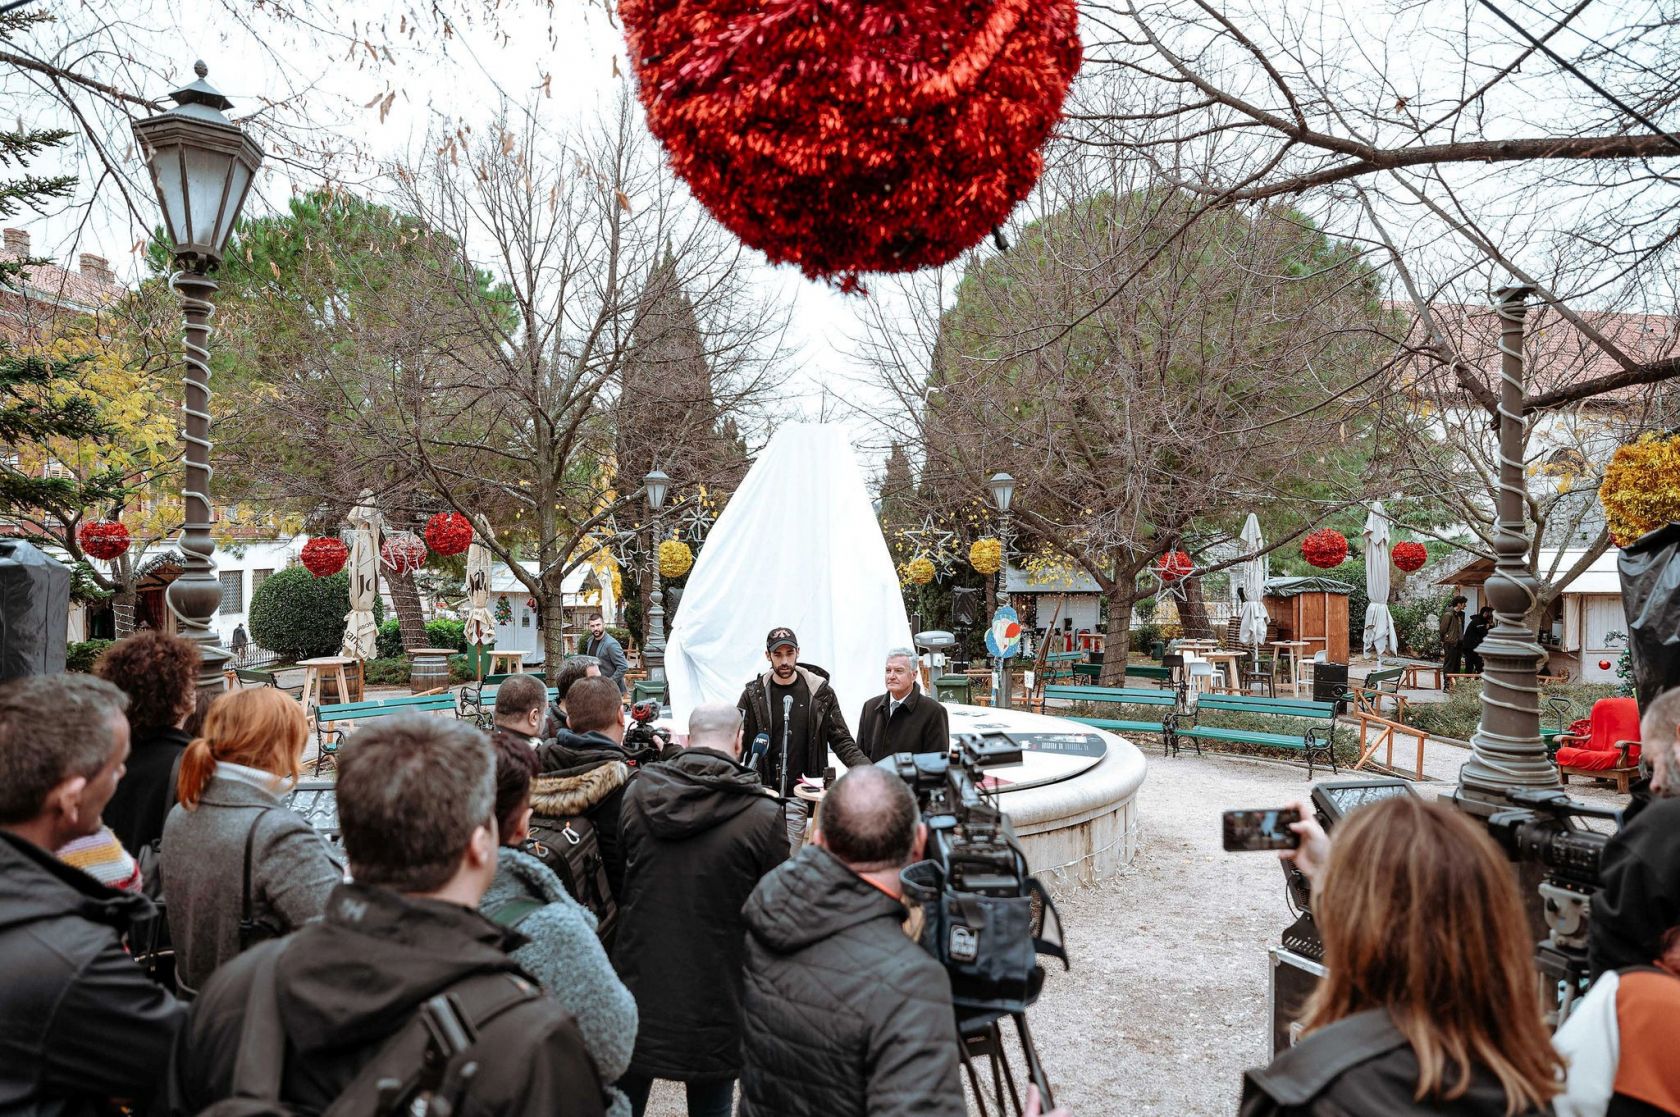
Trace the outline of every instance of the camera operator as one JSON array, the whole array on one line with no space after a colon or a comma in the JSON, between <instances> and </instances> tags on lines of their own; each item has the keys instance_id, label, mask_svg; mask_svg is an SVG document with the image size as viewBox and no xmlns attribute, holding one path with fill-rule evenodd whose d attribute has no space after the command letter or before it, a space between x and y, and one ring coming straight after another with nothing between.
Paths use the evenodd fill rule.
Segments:
<instances>
[{"instance_id":1,"label":"camera operator","mask_svg":"<svg viewBox=\"0 0 1680 1117\"><path fill-rule=\"evenodd\" d=\"M600 662L592 656L576 655L565 660L554 682L556 694L548 709L547 716L540 735L544 739L554 738L560 730L568 728L568 721L565 704L568 693L575 683L585 677L597 677L601 675Z\"/></svg>"},{"instance_id":2,"label":"camera operator","mask_svg":"<svg viewBox=\"0 0 1680 1117\"><path fill-rule=\"evenodd\" d=\"M665 762L641 771L625 793L622 820L627 869L613 960L640 1009L642 1022L629 1072L619 1082L641 1117L655 1078L684 1082L690 1117L728 1117L741 1067L741 1009L745 930L741 909L761 878L788 857L782 810L751 768L739 762L742 744L740 711L729 704L699 705L690 716L687 746Z\"/></svg>"},{"instance_id":3,"label":"camera operator","mask_svg":"<svg viewBox=\"0 0 1680 1117\"><path fill-rule=\"evenodd\" d=\"M905 933L900 870L921 857L926 837L911 790L896 775L874 766L850 769L826 792L811 845L763 878L744 907L747 932L740 1117L889 1117L906 1114L959 1117L965 1113L957 1033L949 979L943 966Z\"/></svg>"},{"instance_id":4,"label":"camera operator","mask_svg":"<svg viewBox=\"0 0 1680 1117\"><path fill-rule=\"evenodd\" d=\"M379 1079L417 1080L427 1045L422 1007L446 992L464 1021L467 1045L453 1064L477 1063L477 1072L453 1108L482 1117L602 1117L603 1091L574 1019L536 986L507 952L522 941L474 910L495 876L497 859L496 776L492 746L481 732L456 720L399 714L356 732L342 749L336 801L353 882L337 886L321 921L248 951L217 971L196 1001L174 1068L180 1110L192 1113L260 1084L243 1080L254 1071L279 1071L279 1101L297 1113L321 1113L338 1100L349 1114L379 1114ZM240 1048L246 1018L265 1010L281 1034L256 1060Z\"/></svg>"},{"instance_id":5,"label":"camera operator","mask_svg":"<svg viewBox=\"0 0 1680 1117\"><path fill-rule=\"evenodd\" d=\"M1680 687L1663 692L1649 704L1641 720L1640 735L1652 769L1651 802L1636 814L1609 840L1603 855L1600 890L1593 898L1588 944L1590 975L1595 979L1608 970L1647 964L1660 953L1663 934L1680 922Z\"/></svg>"},{"instance_id":6,"label":"camera operator","mask_svg":"<svg viewBox=\"0 0 1680 1117\"><path fill-rule=\"evenodd\" d=\"M1406 795L1364 806L1344 820L1331 844L1305 803L1296 804L1303 821L1291 825L1303 844L1285 853L1314 884L1313 910L1322 936L1327 973L1307 1003L1303 1041L1245 1077L1241 1117L1326 1117L1345 1114L1455 1114L1464 1117L1503 1117L1545 1113L1558 1090L1561 1065L1543 1024L1527 923L1508 862L1484 830L1455 809Z\"/></svg>"},{"instance_id":7,"label":"camera operator","mask_svg":"<svg viewBox=\"0 0 1680 1117\"><path fill-rule=\"evenodd\" d=\"M113 890L55 858L52 851L101 830L101 815L123 775L130 746L125 694L112 684L85 675L31 676L0 685L0 974L0 1113L85 1117L112 1111L111 1098L151 1101L185 1012L182 1005L150 980L124 948L122 937L130 923L153 914L152 904L141 895Z\"/></svg>"},{"instance_id":8,"label":"camera operator","mask_svg":"<svg viewBox=\"0 0 1680 1117\"><path fill-rule=\"evenodd\" d=\"M625 733L621 695L611 679L603 676L581 678L568 692L567 709L570 727L537 748L539 775L533 786L532 802L537 814L546 817L586 816L593 825L613 898L622 895L625 862L620 832L620 817L623 795L631 773L628 756L623 747Z\"/></svg>"}]
</instances>

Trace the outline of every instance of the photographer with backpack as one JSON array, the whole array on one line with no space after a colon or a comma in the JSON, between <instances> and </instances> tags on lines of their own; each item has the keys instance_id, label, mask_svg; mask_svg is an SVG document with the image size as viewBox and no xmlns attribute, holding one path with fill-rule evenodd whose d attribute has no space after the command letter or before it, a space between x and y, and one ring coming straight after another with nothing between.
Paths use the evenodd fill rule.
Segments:
<instances>
[{"instance_id":1,"label":"photographer with backpack","mask_svg":"<svg viewBox=\"0 0 1680 1117\"><path fill-rule=\"evenodd\" d=\"M562 729L553 740L543 742L537 749L539 774L533 785L533 806L540 821L573 819L587 822L593 833L585 840L597 842L604 868L608 907L623 890L624 857L619 837L621 804L631 773L630 756L623 747L624 729L622 700L616 685L607 677L584 677L573 685L567 694L568 729ZM585 896L577 895L601 919L603 939L610 942L611 932L609 914Z\"/></svg>"},{"instance_id":2,"label":"photographer with backpack","mask_svg":"<svg viewBox=\"0 0 1680 1117\"><path fill-rule=\"evenodd\" d=\"M491 738L496 754L496 814L502 842L493 881L479 904L482 914L530 940L512 952L514 960L539 981L562 1006L576 1017L584 1042L603 1082L616 1082L628 1069L637 1033L637 1004L612 966L598 936L596 918L574 898L540 855L549 851L530 840L531 784L536 764L534 751L515 734L499 733ZM618 1090L610 1090L609 1117L630 1117L630 1101ZM539 683L537 710L541 710L542 690Z\"/></svg>"},{"instance_id":3,"label":"photographer with backpack","mask_svg":"<svg viewBox=\"0 0 1680 1117\"><path fill-rule=\"evenodd\" d=\"M360 730L342 748L336 798L343 843L353 882L335 887L323 918L284 938L261 944L216 971L195 1003L172 1071L178 1112L305 1113L344 1117L403 1112L430 1088L479 1117L603 1117L606 1099L575 1020L507 954L523 940L475 910L495 876L498 849L495 759L486 736L463 721L399 714Z\"/></svg>"}]
</instances>

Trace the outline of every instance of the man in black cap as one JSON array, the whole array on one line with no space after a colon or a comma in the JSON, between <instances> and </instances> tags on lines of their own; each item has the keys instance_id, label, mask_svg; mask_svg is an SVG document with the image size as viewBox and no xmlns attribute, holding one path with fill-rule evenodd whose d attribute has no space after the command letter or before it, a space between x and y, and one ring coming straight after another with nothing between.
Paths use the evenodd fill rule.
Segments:
<instances>
[{"instance_id":1,"label":"man in black cap","mask_svg":"<svg viewBox=\"0 0 1680 1117\"><path fill-rule=\"evenodd\" d=\"M747 685L738 703L743 715L743 739L751 743L761 732L769 734L767 751L752 760L765 786L786 798L790 849L797 850L803 839L805 804L792 795L799 776L822 777L831 748L849 768L870 763L854 741L823 668L800 663L797 637L791 629L781 625L768 632L765 650L770 669Z\"/></svg>"}]
</instances>

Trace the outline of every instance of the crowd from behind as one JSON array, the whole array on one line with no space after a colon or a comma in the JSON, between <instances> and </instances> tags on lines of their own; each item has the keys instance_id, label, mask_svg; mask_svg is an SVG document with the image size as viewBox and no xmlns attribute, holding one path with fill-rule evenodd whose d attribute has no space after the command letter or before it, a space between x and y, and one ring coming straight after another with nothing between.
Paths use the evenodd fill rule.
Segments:
<instances>
[{"instance_id":1,"label":"crowd from behind","mask_svg":"<svg viewBox=\"0 0 1680 1117\"><path fill-rule=\"evenodd\" d=\"M440 1083L425 1071L440 993L463 1021L475 1074L455 1081L454 1106L479 1114L642 1116L656 1080L682 1083L690 1117L965 1113L960 1040L946 971L911 936L899 872L922 857L927 834L908 786L874 761L901 750L941 751L949 737L942 707L916 689L911 653L894 651L854 741L823 672L800 661L793 632L778 628L766 640L767 669L733 705L697 707L684 743L651 755L628 748L612 649L563 664L553 699L535 676L512 676L498 687L491 733L448 718L391 716L356 732L338 753L336 845L288 807L309 737L299 704L275 688L236 690L200 706L194 645L153 631L114 644L89 676L26 677L0 686L0 1115L198 1114L235 1098L251 1113L391 1113ZM1609 848L1593 922L1593 989L1556 1037L1544 1027L1528 924L1508 859L1463 812L1408 796L1361 808L1329 839L1303 807L1297 863L1312 884L1328 972L1306 1007L1300 1043L1242 1081L1243 1117L1349 1114L1680 1114L1680 1067L1665 1052L1680 1016L1680 797L1680 692L1669 692L1644 714L1654 777ZM831 749L847 763L809 827L794 785L820 779Z\"/></svg>"}]
</instances>

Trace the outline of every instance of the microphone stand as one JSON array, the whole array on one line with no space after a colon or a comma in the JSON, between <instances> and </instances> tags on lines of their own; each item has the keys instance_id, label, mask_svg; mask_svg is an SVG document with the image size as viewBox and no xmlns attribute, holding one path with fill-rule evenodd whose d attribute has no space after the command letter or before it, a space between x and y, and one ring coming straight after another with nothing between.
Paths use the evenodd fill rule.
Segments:
<instances>
[{"instance_id":1,"label":"microphone stand","mask_svg":"<svg viewBox=\"0 0 1680 1117\"><path fill-rule=\"evenodd\" d=\"M778 781L781 793L785 797L792 794L791 785L787 778L788 770L789 749L793 695L783 695L783 730L781 748L781 764Z\"/></svg>"}]
</instances>

